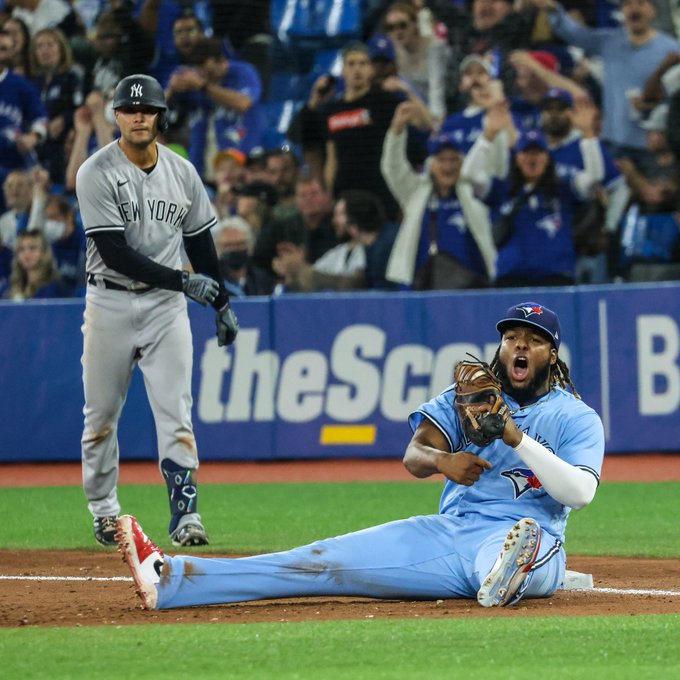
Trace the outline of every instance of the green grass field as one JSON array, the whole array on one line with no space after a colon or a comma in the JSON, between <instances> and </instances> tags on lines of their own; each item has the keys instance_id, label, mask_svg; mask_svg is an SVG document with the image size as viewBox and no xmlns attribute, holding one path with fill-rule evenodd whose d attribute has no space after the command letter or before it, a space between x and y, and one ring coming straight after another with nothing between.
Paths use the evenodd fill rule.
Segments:
<instances>
[{"instance_id":1,"label":"green grass field","mask_svg":"<svg viewBox=\"0 0 680 680\"><path fill-rule=\"evenodd\" d=\"M0 662L4 678L120 678L191 677L198 678L449 678L461 673L467 678L522 678L539 673L550 678L680 678L677 642L680 637L680 616L474 618L470 619L388 619L286 623L153 625L68 628L0 628ZM200 507L211 535L210 551L249 553L280 549L397 518L436 511L440 483L416 482L201 485ZM592 505L570 516L566 545L568 554L632 555L680 558L680 482L641 483L603 483ZM0 528L0 544L4 548L81 548L97 550L91 535L90 520L80 487L2 488L0 510L5 518L21 516L21 522L4 522ZM162 485L123 485L119 491L124 510L138 516L149 534L168 550L166 494Z\"/></svg>"}]
</instances>

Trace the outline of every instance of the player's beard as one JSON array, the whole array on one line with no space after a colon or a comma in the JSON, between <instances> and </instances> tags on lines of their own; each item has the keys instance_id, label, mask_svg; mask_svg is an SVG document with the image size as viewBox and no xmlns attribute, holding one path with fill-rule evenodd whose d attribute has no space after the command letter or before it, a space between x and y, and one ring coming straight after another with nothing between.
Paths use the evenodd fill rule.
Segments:
<instances>
[{"instance_id":1,"label":"player's beard","mask_svg":"<svg viewBox=\"0 0 680 680\"><path fill-rule=\"evenodd\" d=\"M498 375L503 391L514 398L520 405L524 405L533 402L545 392L549 379L551 366L549 358L544 364L536 367L533 378L523 387L513 387L511 380L505 365L501 362L498 363Z\"/></svg>"}]
</instances>

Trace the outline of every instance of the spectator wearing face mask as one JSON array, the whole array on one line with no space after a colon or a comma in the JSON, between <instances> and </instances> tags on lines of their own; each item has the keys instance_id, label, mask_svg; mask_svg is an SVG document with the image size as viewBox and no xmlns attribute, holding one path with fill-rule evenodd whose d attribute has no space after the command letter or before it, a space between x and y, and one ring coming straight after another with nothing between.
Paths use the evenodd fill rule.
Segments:
<instances>
[{"instance_id":1,"label":"spectator wearing face mask","mask_svg":"<svg viewBox=\"0 0 680 680\"><path fill-rule=\"evenodd\" d=\"M46 171L37 167L30 171L20 169L12 170L6 177L3 183L3 195L8 209L0 215L0 237L9 247L13 249L18 234L24 231L36 228L41 217L44 203L41 203L40 197L34 197L34 180L47 175Z\"/></svg>"},{"instance_id":2,"label":"spectator wearing face mask","mask_svg":"<svg viewBox=\"0 0 680 680\"><path fill-rule=\"evenodd\" d=\"M65 198L57 195L51 195L46 199L43 232L46 239L50 244L56 265L59 272L65 293L71 296L81 296L84 292L86 283L85 276L86 237L73 208Z\"/></svg>"},{"instance_id":3,"label":"spectator wearing face mask","mask_svg":"<svg viewBox=\"0 0 680 680\"><path fill-rule=\"evenodd\" d=\"M252 287L248 280L250 258L254 244L254 234L246 221L236 215L222 220L214 235L216 250L225 287L230 296L242 297L248 294Z\"/></svg>"}]
</instances>

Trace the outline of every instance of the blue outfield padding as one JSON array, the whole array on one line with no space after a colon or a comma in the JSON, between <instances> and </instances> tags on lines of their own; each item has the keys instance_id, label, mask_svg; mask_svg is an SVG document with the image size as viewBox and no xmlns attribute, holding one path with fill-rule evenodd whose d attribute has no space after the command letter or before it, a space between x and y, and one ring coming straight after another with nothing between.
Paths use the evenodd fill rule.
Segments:
<instances>
[{"instance_id":1,"label":"blue outfield padding","mask_svg":"<svg viewBox=\"0 0 680 680\"><path fill-rule=\"evenodd\" d=\"M602 415L608 452L680 451L680 283L666 283L515 291L290 295L233 301L242 328L234 347L219 348L215 339L213 314L196 304L189 304L194 340L193 394L195 431L201 459L240 460L341 457L400 457L411 434L405 420L413 409L449 384L454 363L469 352L490 361L499 342L495 324L510 304L531 299L559 312L564 335L560 354L570 366L573 380L582 397ZM66 301L0 302L0 406L2 410L1 461L78 460L83 406L80 359L83 300ZM154 426L139 370L135 372L118 430L123 459L155 459L156 453Z\"/></svg>"}]
</instances>

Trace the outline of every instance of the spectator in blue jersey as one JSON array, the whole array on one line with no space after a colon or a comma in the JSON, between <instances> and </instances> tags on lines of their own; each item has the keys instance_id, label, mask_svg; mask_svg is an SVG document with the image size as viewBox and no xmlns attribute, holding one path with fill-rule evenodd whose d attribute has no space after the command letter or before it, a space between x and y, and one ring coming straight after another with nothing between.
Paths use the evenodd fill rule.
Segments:
<instances>
[{"instance_id":1,"label":"spectator in blue jersey","mask_svg":"<svg viewBox=\"0 0 680 680\"><path fill-rule=\"evenodd\" d=\"M80 71L74 68L71 47L62 31L56 28L46 28L37 32L32 38L30 49L33 76L32 80L40 92L41 99L48 115L47 138L38 151L38 156L43 166L47 168L53 182L63 185L66 161L64 151L64 142L68 132L73 126L73 113L83 102L83 85Z\"/></svg>"},{"instance_id":2,"label":"spectator in blue jersey","mask_svg":"<svg viewBox=\"0 0 680 680\"><path fill-rule=\"evenodd\" d=\"M465 108L446 117L439 130L439 134L450 134L463 153L468 151L482 132L484 117L488 109L498 102L504 99L504 92L502 83L495 77L494 68L488 58L478 55L469 55L462 60L459 67L460 75L459 90L467 96L468 103ZM516 117L514 126L521 130L521 121Z\"/></svg>"},{"instance_id":3,"label":"spectator in blue jersey","mask_svg":"<svg viewBox=\"0 0 680 680\"><path fill-rule=\"evenodd\" d=\"M173 71L180 66L189 64L191 51L196 42L207 37L203 25L196 15L190 11L184 11L174 16L172 21L168 22L169 16L164 16L162 21L155 11L151 16L143 15L144 26L153 32L156 37L156 52L149 71L160 82L162 86L166 87ZM158 30L161 24L169 29L169 36L164 34L164 29ZM158 8L161 3L157 1L149 4Z\"/></svg>"},{"instance_id":4,"label":"spectator in blue jersey","mask_svg":"<svg viewBox=\"0 0 680 680\"><path fill-rule=\"evenodd\" d=\"M0 182L4 182L6 175L14 169L31 167L37 163L36 147L45 140L47 130L47 117L36 87L26 78L11 71L12 36L0 28ZM5 211L4 197L0 197L0 213Z\"/></svg>"},{"instance_id":5,"label":"spectator in blue jersey","mask_svg":"<svg viewBox=\"0 0 680 680\"><path fill-rule=\"evenodd\" d=\"M29 230L18 235L11 268L10 285L5 295L8 299L17 300L55 298L66 297L54 260L50 246L40 230Z\"/></svg>"},{"instance_id":6,"label":"spectator in blue jersey","mask_svg":"<svg viewBox=\"0 0 680 680\"><path fill-rule=\"evenodd\" d=\"M513 125L506 103L500 103L487 113L484 131L466 157L462 171L463 177L472 183L478 196L498 213L494 234L498 251L496 287L567 285L575 283L575 254L572 232L574 204L590 195L596 184L602 180L604 174L603 161L598 140L594 137L593 122L596 108L591 104L579 104L583 111L578 114L582 131L581 149L585 168L573 177L558 178L543 132L533 129L522 134L517 141L511 163L500 172L495 171L500 165L494 159L494 142L500 133Z\"/></svg>"},{"instance_id":7,"label":"spectator in blue jersey","mask_svg":"<svg viewBox=\"0 0 680 680\"><path fill-rule=\"evenodd\" d=\"M226 59L218 39L203 39L195 43L192 52L192 67L185 67L173 73L166 91L170 93L169 106L182 109L190 113L188 150L190 159L205 182L212 180L212 159L217 151L227 147L237 149L245 154L260 145L264 127L264 120L258 104L261 94L261 83L256 69L248 63Z\"/></svg>"},{"instance_id":8,"label":"spectator in blue jersey","mask_svg":"<svg viewBox=\"0 0 680 680\"><path fill-rule=\"evenodd\" d=\"M491 235L491 227L485 207L473 199L469 186L459 181L463 156L461 145L449 134L441 134L431 140L426 172L419 174L412 169L406 158L406 129L411 120L412 106L406 101L397 107L384 143L381 166L387 184L400 203L403 217L387 269L387 278L394 282L420 290L478 288L487 286L494 277L496 252Z\"/></svg>"},{"instance_id":9,"label":"spectator in blue jersey","mask_svg":"<svg viewBox=\"0 0 680 680\"><path fill-rule=\"evenodd\" d=\"M620 219L629 197L629 191L624 178L604 144L599 142L604 164L604 174L601 184L593 197L575 205L573 229L577 258L577 283L605 283L610 279L608 257L609 247L614 244ZM581 146L582 135L578 126L574 124L574 100L570 92L557 88L552 88L547 91L540 104L540 126L546 137L549 150L559 177L571 178L583 170L584 162Z\"/></svg>"},{"instance_id":10,"label":"spectator in blue jersey","mask_svg":"<svg viewBox=\"0 0 680 680\"><path fill-rule=\"evenodd\" d=\"M556 35L567 43L581 48L589 55L600 56L604 69L602 85L603 95L602 108L603 116L602 137L610 146L615 157L623 155L638 158L646 156L645 132L641 125L641 101L640 92L648 78L669 53L680 51L680 43L673 37L654 29L655 7L652 0L622 0L620 7L623 18L623 25L617 28L605 29L594 29L581 25L571 18L556 0L531 0L535 6L548 9L552 28Z\"/></svg>"},{"instance_id":11,"label":"spectator in blue jersey","mask_svg":"<svg viewBox=\"0 0 680 680\"><path fill-rule=\"evenodd\" d=\"M42 230L45 238L51 246L57 269L60 275L64 295L71 296L84 294L85 286L85 256L86 238L81 224L72 205L63 196L52 194L46 197Z\"/></svg>"}]
</instances>

